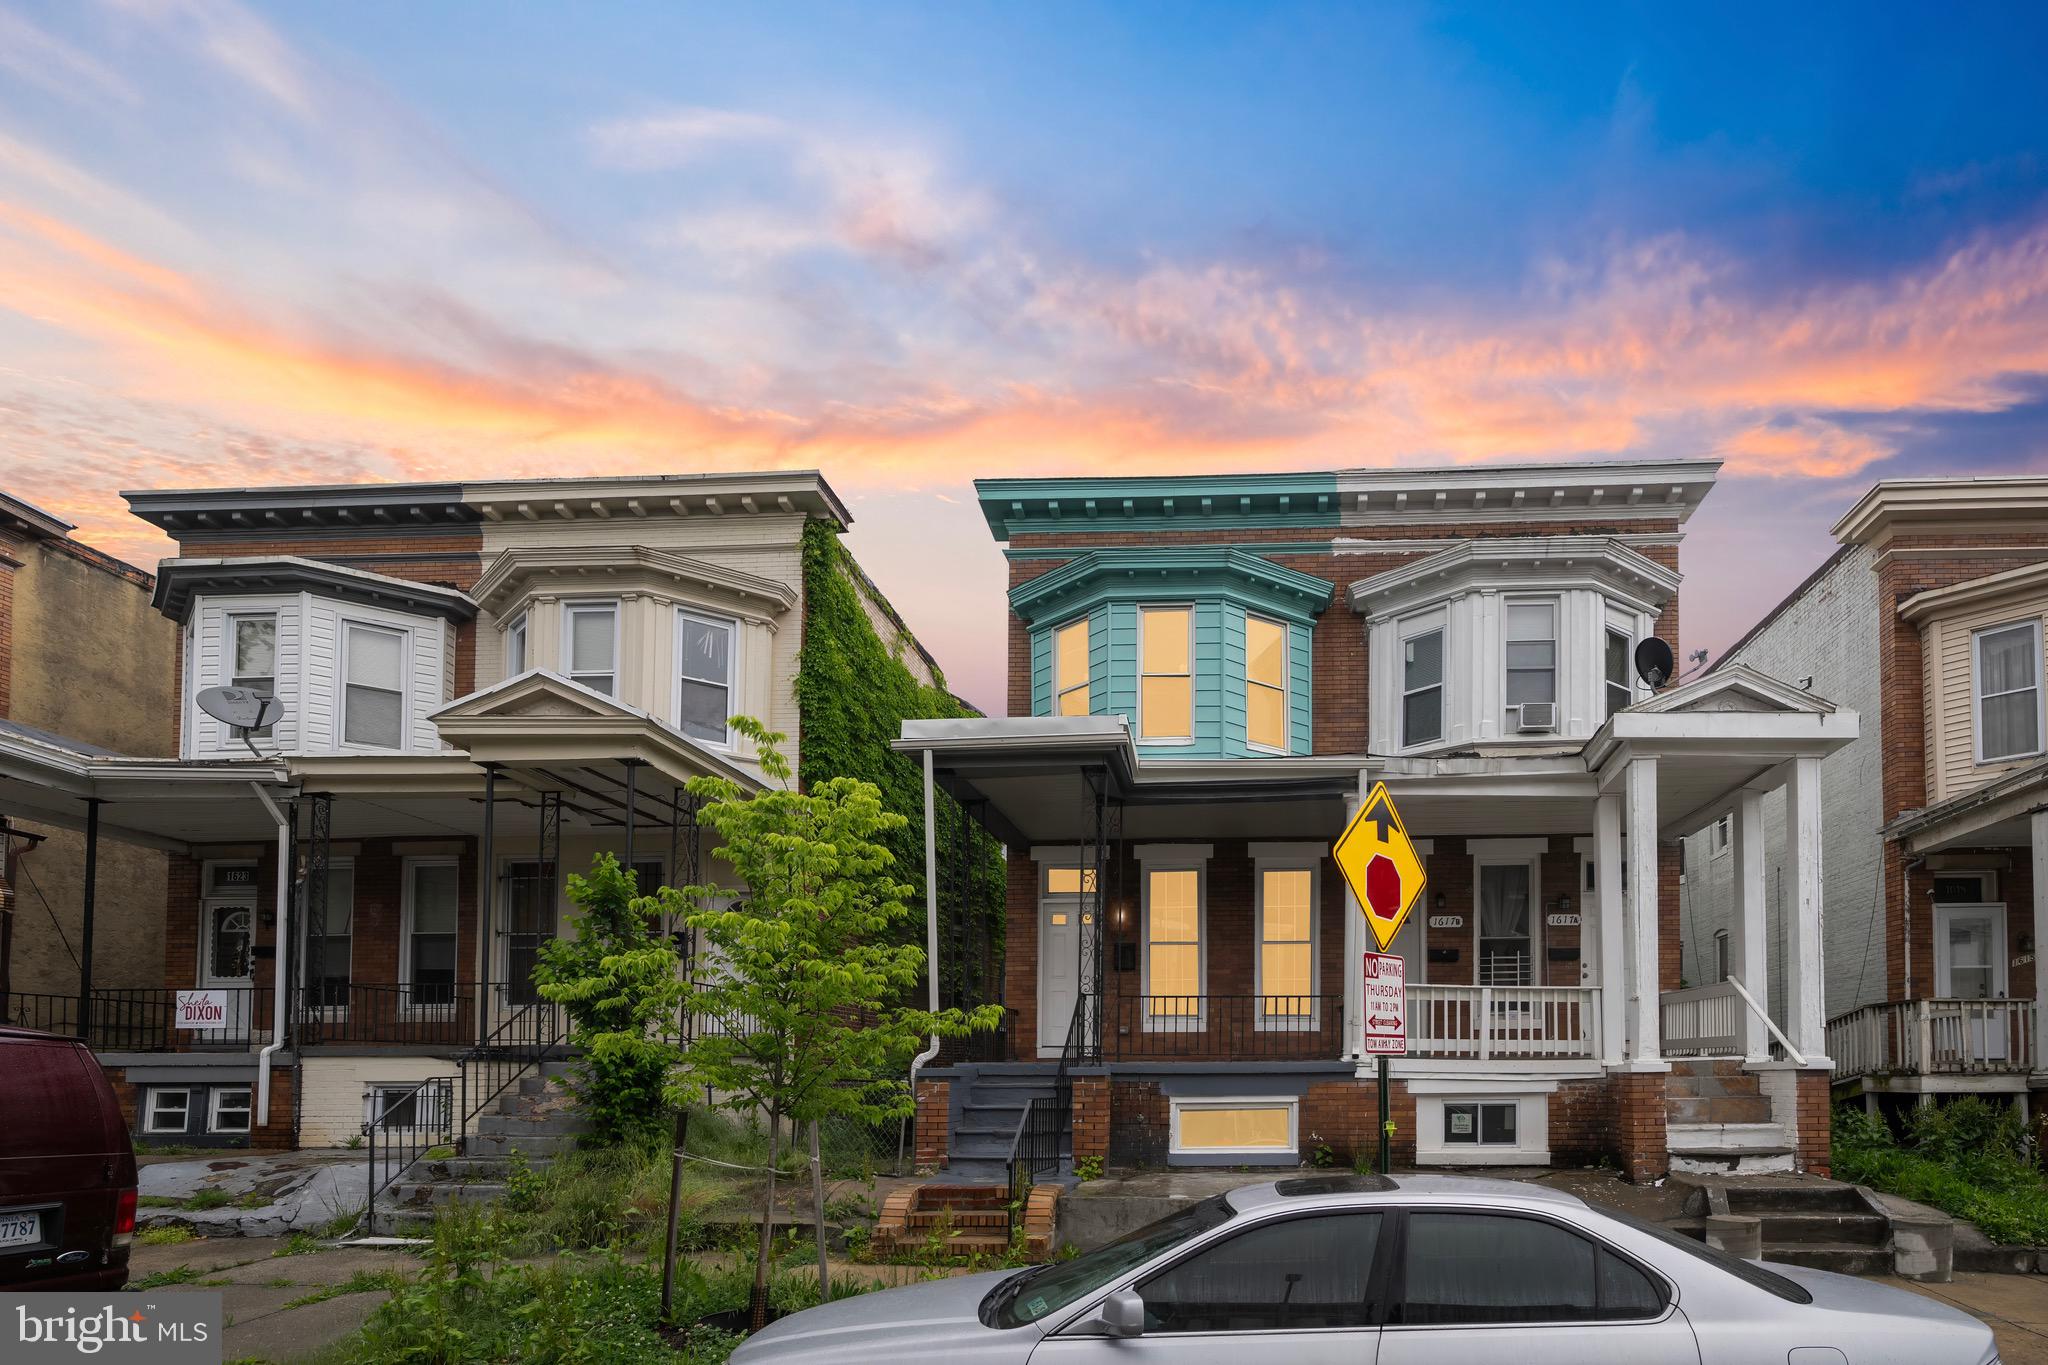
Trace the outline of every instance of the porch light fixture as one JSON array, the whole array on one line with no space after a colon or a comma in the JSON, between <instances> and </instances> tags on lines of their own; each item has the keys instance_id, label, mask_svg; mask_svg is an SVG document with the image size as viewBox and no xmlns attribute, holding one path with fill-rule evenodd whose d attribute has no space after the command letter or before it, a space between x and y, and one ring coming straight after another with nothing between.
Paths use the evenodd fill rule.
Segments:
<instances>
[{"instance_id":1,"label":"porch light fixture","mask_svg":"<svg viewBox=\"0 0 2048 1365\"><path fill-rule=\"evenodd\" d=\"M1569 913L1571 909L1571 897L1567 894L1563 894L1558 897L1556 904L1556 908L1559 913Z\"/></svg>"},{"instance_id":2,"label":"porch light fixture","mask_svg":"<svg viewBox=\"0 0 2048 1365\"><path fill-rule=\"evenodd\" d=\"M1434 896L1433 908L1438 911L1442 911L1446 909L1448 904L1447 895L1440 891Z\"/></svg>"}]
</instances>

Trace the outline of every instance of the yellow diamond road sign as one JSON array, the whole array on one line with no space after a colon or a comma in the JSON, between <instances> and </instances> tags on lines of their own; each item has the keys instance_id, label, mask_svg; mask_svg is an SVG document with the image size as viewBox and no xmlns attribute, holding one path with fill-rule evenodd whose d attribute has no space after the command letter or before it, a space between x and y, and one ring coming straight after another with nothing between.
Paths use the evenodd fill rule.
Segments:
<instances>
[{"instance_id":1,"label":"yellow diamond road sign","mask_svg":"<svg viewBox=\"0 0 2048 1365\"><path fill-rule=\"evenodd\" d=\"M1390 945L1426 886L1425 870L1383 782L1376 784L1334 847L1334 858L1353 891L1382 951Z\"/></svg>"}]
</instances>

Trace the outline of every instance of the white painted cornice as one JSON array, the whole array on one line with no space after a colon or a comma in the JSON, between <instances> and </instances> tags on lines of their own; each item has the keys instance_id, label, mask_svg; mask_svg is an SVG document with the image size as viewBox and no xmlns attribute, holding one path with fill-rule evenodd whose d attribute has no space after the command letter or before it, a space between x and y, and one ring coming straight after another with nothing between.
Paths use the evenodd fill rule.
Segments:
<instances>
[{"instance_id":1,"label":"white painted cornice","mask_svg":"<svg viewBox=\"0 0 2048 1365\"><path fill-rule=\"evenodd\" d=\"M1473 538L1352 584L1348 596L1355 611L1374 619L1406 612L1471 590L1539 590L1577 586L1597 589L1640 610L1659 612L1677 590L1683 576L1609 536Z\"/></svg>"}]
</instances>

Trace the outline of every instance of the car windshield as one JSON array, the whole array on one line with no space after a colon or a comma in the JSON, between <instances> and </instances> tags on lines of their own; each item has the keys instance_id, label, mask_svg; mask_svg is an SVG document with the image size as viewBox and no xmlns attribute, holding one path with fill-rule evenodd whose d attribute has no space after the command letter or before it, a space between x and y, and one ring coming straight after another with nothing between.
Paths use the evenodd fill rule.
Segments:
<instances>
[{"instance_id":1,"label":"car windshield","mask_svg":"<svg viewBox=\"0 0 2048 1365\"><path fill-rule=\"evenodd\" d=\"M1812 1302L1812 1295L1806 1288L1757 1264L1708 1246L1704 1242L1669 1228L1611 1208L1605 1208L1600 1211L1604 1216L1657 1239L1775 1296L1790 1302L1804 1304Z\"/></svg>"},{"instance_id":2,"label":"car windshield","mask_svg":"<svg viewBox=\"0 0 2048 1365\"><path fill-rule=\"evenodd\" d=\"M1128 1271L1179 1245L1230 1220L1233 1214L1223 1195L1217 1195L1174 1213L1106 1245L1066 1261L1026 1270L1000 1284L984 1301L980 1317L988 1325L1007 1329L1036 1321L1109 1284Z\"/></svg>"}]
</instances>

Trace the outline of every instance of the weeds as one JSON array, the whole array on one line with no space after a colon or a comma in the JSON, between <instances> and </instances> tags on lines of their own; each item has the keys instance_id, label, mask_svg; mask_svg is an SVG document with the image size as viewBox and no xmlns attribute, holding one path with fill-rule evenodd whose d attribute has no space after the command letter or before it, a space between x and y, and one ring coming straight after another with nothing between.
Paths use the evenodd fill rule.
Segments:
<instances>
[{"instance_id":1,"label":"weeds","mask_svg":"<svg viewBox=\"0 0 2048 1365\"><path fill-rule=\"evenodd\" d=\"M304 1295L286 1302L282 1307L289 1309L327 1301L336 1298L360 1293L383 1292L396 1293L407 1287L408 1279L395 1270L373 1271L359 1271L343 1282L319 1287Z\"/></svg>"},{"instance_id":2,"label":"weeds","mask_svg":"<svg viewBox=\"0 0 2048 1365\"><path fill-rule=\"evenodd\" d=\"M2033 1163L2026 1133L2015 1110L1994 1106L1973 1095L1944 1104L1916 1109L1905 1124L1903 1136L1895 1136L1886 1121L1855 1108L1840 1108L1834 1118L1833 1175L1928 1204L1974 1223L1992 1242L2008 1245L2048 1245L2048 1181Z\"/></svg>"},{"instance_id":3,"label":"weeds","mask_svg":"<svg viewBox=\"0 0 2048 1365\"><path fill-rule=\"evenodd\" d=\"M319 1253L323 1248L316 1236L300 1230L291 1234L284 1245L276 1250L273 1254L278 1257L285 1257Z\"/></svg>"},{"instance_id":4,"label":"weeds","mask_svg":"<svg viewBox=\"0 0 2048 1365\"><path fill-rule=\"evenodd\" d=\"M164 1224L144 1229L137 1233L135 1239L137 1244L151 1246L180 1245L195 1240L195 1235L191 1228L181 1224Z\"/></svg>"},{"instance_id":5,"label":"weeds","mask_svg":"<svg viewBox=\"0 0 2048 1365\"><path fill-rule=\"evenodd\" d=\"M1074 1173L1077 1179L1083 1182L1098 1180L1102 1177L1105 1167L1104 1157L1098 1155L1090 1155L1076 1158L1073 1163Z\"/></svg>"},{"instance_id":6,"label":"weeds","mask_svg":"<svg viewBox=\"0 0 2048 1365\"><path fill-rule=\"evenodd\" d=\"M177 1267L156 1272L131 1282L127 1287L130 1291L142 1291L174 1285L191 1283L199 1279L203 1272L196 1266L182 1265Z\"/></svg>"},{"instance_id":7,"label":"weeds","mask_svg":"<svg viewBox=\"0 0 2048 1365\"><path fill-rule=\"evenodd\" d=\"M232 1197L224 1190L214 1187L209 1187L196 1192L185 1200L183 1207L189 1211L206 1211L225 1207L232 1202Z\"/></svg>"}]
</instances>

